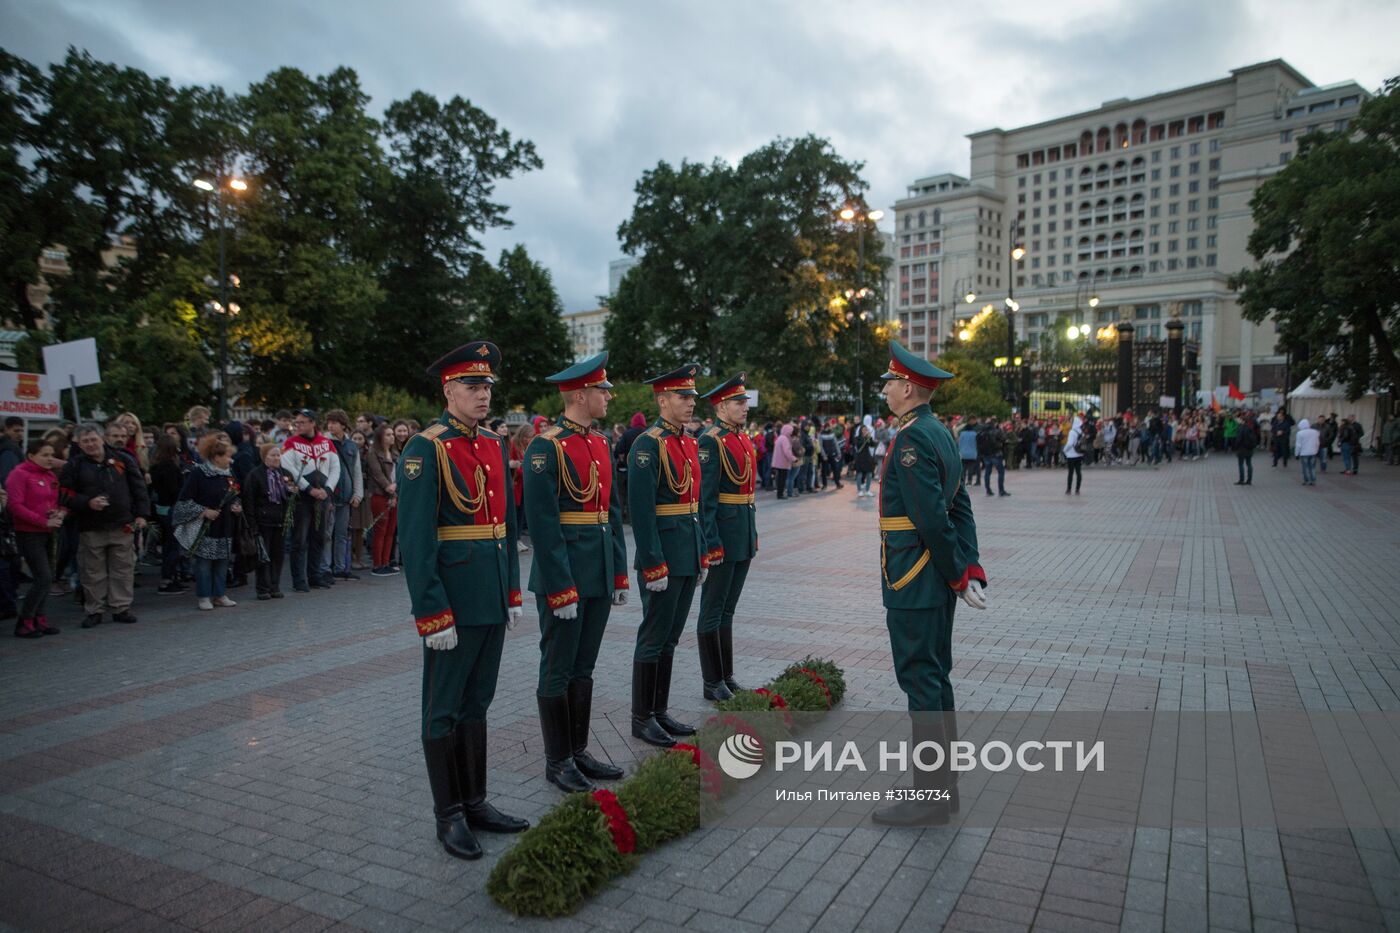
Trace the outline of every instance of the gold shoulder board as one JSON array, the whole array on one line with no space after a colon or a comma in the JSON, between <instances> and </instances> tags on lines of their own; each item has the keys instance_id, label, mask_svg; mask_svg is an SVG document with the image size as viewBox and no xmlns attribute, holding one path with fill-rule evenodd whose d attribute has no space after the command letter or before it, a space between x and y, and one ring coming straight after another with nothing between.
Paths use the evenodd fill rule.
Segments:
<instances>
[{"instance_id":1,"label":"gold shoulder board","mask_svg":"<svg viewBox=\"0 0 1400 933\"><path fill-rule=\"evenodd\" d=\"M653 425L644 433L648 436L655 438L661 438L663 435L663 429L659 426Z\"/></svg>"},{"instance_id":2,"label":"gold shoulder board","mask_svg":"<svg viewBox=\"0 0 1400 933\"><path fill-rule=\"evenodd\" d=\"M558 425L553 425L541 432L538 436L547 439L553 439L563 432L563 428Z\"/></svg>"},{"instance_id":3,"label":"gold shoulder board","mask_svg":"<svg viewBox=\"0 0 1400 933\"><path fill-rule=\"evenodd\" d=\"M430 440L434 440L448 430L448 426L440 423L432 425L420 432L420 435Z\"/></svg>"}]
</instances>

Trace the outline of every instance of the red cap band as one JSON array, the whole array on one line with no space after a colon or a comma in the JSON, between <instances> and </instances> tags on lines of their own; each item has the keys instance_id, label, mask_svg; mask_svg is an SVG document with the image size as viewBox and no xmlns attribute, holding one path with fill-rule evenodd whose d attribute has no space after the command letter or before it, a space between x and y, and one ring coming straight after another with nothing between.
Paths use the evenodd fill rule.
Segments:
<instances>
[{"instance_id":1,"label":"red cap band","mask_svg":"<svg viewBox=\"0 0 1400 933\"><path fill-rule=\"evenodd\" d=\"M944 380L915 373L904 366L896 359L892 358L888 365L889 371L918 385L931 389L937 389Z\"/></svg>"}]
</instances>

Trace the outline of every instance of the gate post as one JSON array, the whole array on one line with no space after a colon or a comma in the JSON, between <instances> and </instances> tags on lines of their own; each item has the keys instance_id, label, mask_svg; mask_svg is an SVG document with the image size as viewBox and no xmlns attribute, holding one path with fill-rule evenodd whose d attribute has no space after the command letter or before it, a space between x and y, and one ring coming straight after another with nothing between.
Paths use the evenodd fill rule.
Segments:
<instances>
[{"instance_id":1,"label":"gate post","mask_svg":"<svg viewBox=\"0 0 1400 933\"><path fill-rule=\"evenodd\" d=\"M1123 320L1117 325L1118 341L1117 380L1118 385L1117 414L1124 412L1134 412L1134 349L1133 340L1134 326L1131 321Z\"/></svg>"},{"instance_id":2,"label":"gate post","mask_svg":"<svg viewBox=\"0 0 1400 933\"><path fill-rule=\"evenodd\" d=\"M1165 370L1166 374L1166 388L1175 399L1174 410L1179 413L1183 408L1183 340L1184 324L1180 319L1174 318L1166 323L1165 327L1168 334Z\"/></svg>"}]
</instances>

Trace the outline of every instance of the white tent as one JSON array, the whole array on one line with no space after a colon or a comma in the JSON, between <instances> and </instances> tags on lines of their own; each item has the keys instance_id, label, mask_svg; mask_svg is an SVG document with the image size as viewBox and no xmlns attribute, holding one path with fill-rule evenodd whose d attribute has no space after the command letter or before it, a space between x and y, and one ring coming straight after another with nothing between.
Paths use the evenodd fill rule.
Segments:
<instances>
[{"instance_id":1,"label":"white tent","mask_svg":"<svg viewBox=\"0 0 1400 933\"><path fill-rule=\"evenodd\" d=\"M1339 383L1325 389L1316 385L1311 375L1288 395L1288 411L1296 419L1307 418L1315 424L1328 415L1335 412L1340 418L1349 415L1353 415L1367 432L1362 444L1368 447L1373 443L1381 426L1379 396L1372 390L1355 401L1350 401L1346 398L1345 387Z\"/></svg>"}]
</instances>

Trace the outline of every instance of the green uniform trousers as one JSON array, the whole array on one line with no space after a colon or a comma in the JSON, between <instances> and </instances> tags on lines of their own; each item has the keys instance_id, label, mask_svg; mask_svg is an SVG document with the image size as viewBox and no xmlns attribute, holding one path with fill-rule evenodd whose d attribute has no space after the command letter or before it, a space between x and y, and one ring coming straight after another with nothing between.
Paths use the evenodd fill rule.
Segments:
<instances>
[{"instance_id":1,"label":"green uniform trousers","mask_svg":"<svg viewBox=\"0 0 1400 933\"><path fill-rule=\"evenodd\" d=\"M458 644L451 650L436 650L424 647L422 733L423 740L445 738L461 723L485 720L495 692L506 629L505 622L493 625L457 625Z\"/></svg>"},{"instance_id":2,"label":"green uniform trousers","mask_svg":"<svg viewBox=\"0 0 1400 933\"><path fill-rule=\"evenodd\" d=\"M909 712L954 710L954 697L950 674L952 665L951 648L951 634L956 600L951 600L942 607L923 609L887 609L887 627L889 631L897 681L907 697Z\"/></svg>"},{"instance_id":3,"label":"green uniform trousers","mask_svg":"<svg viewBox=\"0 0 1400 933\"><path fill-rule=\"evenodd\" d=\"M611 609L610 597L581 598L578 604L578 614L574 620L560 620L548 607L545 597L537 596L541 633L540 645L541 655L537 696L548 697L565 695L569 681L582 678L591 678Z\"/></svg>"},{"instance_id":4,"label":"green uniform trousers","mask_svg":"<svg viewBox=\"0 0 1400 933\"><path fill-rule=\"evenodd\" d=\"M638 631L634 655L634 661L653 662L673 655L683 630L693 599L698 577L669 577L668 588L659 594L647 590L639 572L638 580L643 612L643 619Z\"/></svg>"},{"instance_id":5,"label":"green uniform trousers","mask_svg":"<svg viewBox=\"0 0 1400 933\"><path fill-rule=\"evenodd\" d=\"M732 626L734 616L752 560L732 562L726 560L715 567L710 568L706 581L701 588L701 599L697 631L702 634Z\"/></svg>"}]
</instances>

